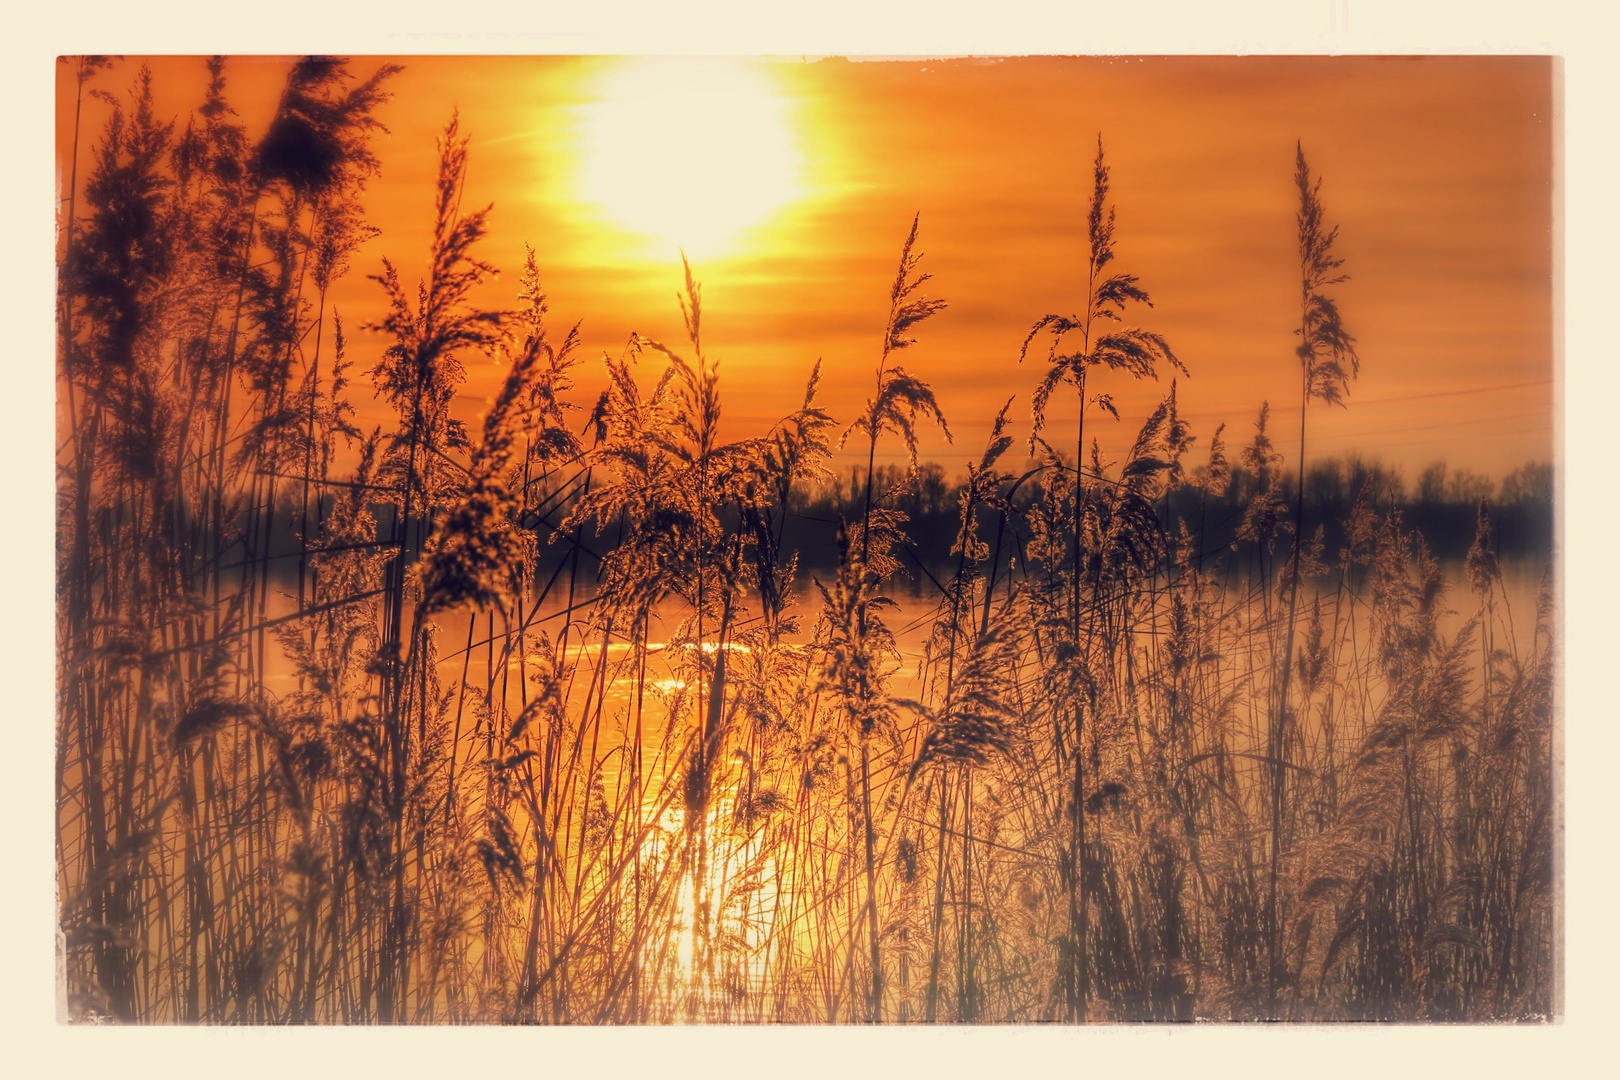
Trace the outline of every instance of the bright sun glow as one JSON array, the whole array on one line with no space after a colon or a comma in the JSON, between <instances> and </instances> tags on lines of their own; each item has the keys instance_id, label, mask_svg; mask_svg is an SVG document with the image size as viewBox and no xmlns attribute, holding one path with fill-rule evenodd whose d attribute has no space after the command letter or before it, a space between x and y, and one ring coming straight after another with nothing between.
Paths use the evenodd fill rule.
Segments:
<instances>
[{"instance_id":1,"label":"bright sun glow","mask_svg":"<svg viewBox=\"0 0 1620 1080\"><path fill-rule=\"evenodd\" d=\"M733 60L629 60L605 73L594 101L581 108L585 143L579 176L579 199L599 204L613 222L666 249L679 246L694 258L720 256L734 251L743 233L801 195L803 165L788 100L766 66Z\"/></svg>"}]
</instances>

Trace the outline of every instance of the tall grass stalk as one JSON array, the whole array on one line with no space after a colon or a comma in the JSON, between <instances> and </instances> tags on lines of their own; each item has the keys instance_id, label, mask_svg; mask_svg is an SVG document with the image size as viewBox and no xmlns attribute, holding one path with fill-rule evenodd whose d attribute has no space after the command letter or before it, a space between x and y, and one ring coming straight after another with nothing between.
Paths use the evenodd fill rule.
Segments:
<instances>
[{"instance_id":1,"label":"tall grass stalk","mask_svg":"<svg viewBox=\"0 0 1620 1080\"><path fill-rule=\"evenodd\" d=\"M1124 323L1148 294L1117 269L1109 168L1098 146L1086 208L1086 288L1077 314L1043 316L1023 342L1050 335L1025 463L1010 400L958 474L920 458L927 422L951 436L924 368L900 355L945 302L927 297L915 218L902 245L869 397L840 421L822 401L820 360L775 423L750 432L728 414L696 269L680 267L681 344L628 332L586 397L579 330L553 315L542 275L553 249L529 247L510 293L485 255L502 219L479 201L472 143L453 118L441 136L425 272L415 284L373 250L365 203L393 72L320 57L296 61L265 132L251 132L230 106L230 64L212 61L191 118L158 118L148 72L113 96L119 65L85 57L75 68L88 148L66 194L59 286L57 865L68 1020L206 1023L504 1023L1545 1020L1557 1002L1556 597L1524 597L1514 539L1552 520L1545 467L1525 466L1500 485L1442 467L1405 493L1388 468L1337 459L1285 462L1264 404L1242 447L1191 425L1180 380L1140 416L1127 417L1095 379L1186 371L1160 336ZM1358 363L1328 290L1342 278L1315 181L1298 150L1302 405L1341 399ZM332 304L351 265L374 275L383 314L359 337ZM1066 383L1078 395L1073 459L1045 442L1047 402ZM1129 421L1136 436L1112 459L1085 426L1098 411ZM479 384L491 395L475 418L458 399ZM369 395L381 408L377 427L357 422Z\"/></svg>"}]
</instances>

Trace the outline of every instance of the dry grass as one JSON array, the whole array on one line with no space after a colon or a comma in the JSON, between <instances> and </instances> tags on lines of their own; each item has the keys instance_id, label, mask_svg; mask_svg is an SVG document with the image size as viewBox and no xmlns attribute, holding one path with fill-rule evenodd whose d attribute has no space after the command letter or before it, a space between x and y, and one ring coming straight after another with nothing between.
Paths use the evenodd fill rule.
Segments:
<instances>
[{"instance_id":1,"label":"dry grass","mask_svg":"<svg viewBox=\"0 0 1620 1080\"><path fill-rule=\"evenodd\" d=\"M533 251L510 312L478 306L488 210L462 213L467 143L453 121L444 133L429 270L419 289L382 268L389 348L364 364L392 423L368 434L353 425L351 357L326 293L368 231L358 201L376 166L366 147L391 70L357 80L341 62L298 65L269 136L253 147L227 106L223 65L185 132L154 118L143 77L90 152L61 274L57 824L70 1017L144 1022L383 1023L943 1022L1548 1019L1556 996L1552 601L1544 590L1532 635L1515 629L1484 503L1460 594L1387 496L1368 484L1333 527L1341 548L1299 528L1305 499L1261 422L1241 457L1241 518L1231 547L1210 541L1210 510L1234 481L1219 430L1200 468L1172 386L1123 460L1108 463L1077 429L1072 458L1037 439L1031 468L1007 470L1009 402L954 489L956 534L943 564L916 562L907 508L918 506L918 419L946 425L927 383L893 363L944 302L924 296L916 220L904 242L870 401L842 424L817 404L818 365L797 408L759 437L721 442L719 365L703 351L701 289L687 268L684 346L633 338L592 408L572 399L575 335L553 328ZM1072 383L1085 413L1115 407L1086 380L1184 370L1161 337L1118 322L1147 293L1120 272L1099 144L1084 312L1036 323L1057 336L1034 403ZM1354 355L1322 293L1337 265L1301 155L1305 400L1340 396ZM798 565L805 493L824 483L836 429L867 439L831 572ZM508 374L477 435L450 415L466 359L495 356ZM878 440L899 436L913 470L878 469ZM930 598L896 603L909 566L930 583Z\"/></svg>"}]
</instances>

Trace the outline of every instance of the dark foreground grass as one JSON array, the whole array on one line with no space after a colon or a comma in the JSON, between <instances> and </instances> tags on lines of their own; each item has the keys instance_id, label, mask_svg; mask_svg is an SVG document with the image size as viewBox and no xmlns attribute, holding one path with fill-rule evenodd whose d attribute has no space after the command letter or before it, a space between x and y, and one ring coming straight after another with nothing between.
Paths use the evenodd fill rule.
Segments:
<instances>
[{"instance_id":1,"label":"dark foreground grass","mask_svg":"<svg viewBox=\"0 0 1620 1080\"><path fill-rule=\"evenodd\" d=\"M1033 373L1036 428L1027 467L1007 467L1009 402L985 446L962 449L966 481L933 492L914 463L923 427L946 428L921 365L896 363L943 301L927 297L917 221L904 240L870 400L853 419L820 408L815 368L797 408L756 438L721 442L719 366L703 350L701 288L687 269L685 344L631 340L594 404L572 394L576 336L552 321L532 252L510 311L478 306L489 210L463 211L467 141L453 120L442 137L432 247L420 286L383 265L385 351L352 358L327 293L369 231L359 201L377 166L367 147L392 69L359 78L341 61L296 64L270 131L253 145L229 108L222 64L184 131L154 117L144 73L88 153L60 274L57 853L69 1019L254 1023L1036 1022L1221 1020L1548 1020L1558 998L1553 598L1515 623L1484 502L1460 582L1451 582L1376 475L1339 483L1328 518L1259 422L1232 466L1220 430L1199 450L1171 387L1123 460L1109 462L1076 429L1070 457L1045 441L1044 402L1072 388L1084 417L1112 410L1108 381L1182 367L1165 340L1122 321L1148 294L1120 271L1101 144L1088 219L1091 273L1079 315L1046 315L1030 335L1052 341L1046 372ZM1330 302L1332 234L1301 151L1302 397L1334 400L1355 372L1353 346ZM467 358L497 357L507 376L478 433L450 414ZM867 457L840 500L826 466L840 434ZM392 408L386 428L359 431L349 402L358 389ZM951 544L921 560L915 521L925 499ZM879 442L907 445L913 469L879 469ZM799 565L809 535L837 556ZM81 60L81 92L108 78Z\"/></svg>"}]
</instances>

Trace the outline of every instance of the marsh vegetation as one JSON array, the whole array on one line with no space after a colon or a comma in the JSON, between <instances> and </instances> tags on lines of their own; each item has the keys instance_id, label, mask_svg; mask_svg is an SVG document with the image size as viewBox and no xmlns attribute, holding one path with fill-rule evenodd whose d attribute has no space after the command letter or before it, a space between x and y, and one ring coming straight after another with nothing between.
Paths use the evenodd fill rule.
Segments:
<instances>
[{"instance_id":1,"label":"marsh vegetation","mask_svg":"<svg viewBox=\"0 0 1620 1080\"><path fill-rule=\"evenodd\" d=\"M394 71L310 58L293 67L272 124L255 142L231 110L222 62L184 128L159 120L143 73L73 159L59 282L57 869L69 1019L194 1023L453 1023L1299 1021L1549 1019L1558 1002L1552 577L1533 597L1506 587L1496 531L1506 513L1544 567L1553 505L1545 469L1522 469L1494 506L1466 472L1427 478L1411 500L1386 469L1307 459L1312 411L1342 401L1360 370L1323 190L1300 149L1295 187L1300 260L1297 372L1302 429L1278 434L1258 401L1252 430L1195 432L1177 410L1187 366L1159 333L1116 221L1102 141L1075 212L1085 215L1088 278L1070 313L1030 312L1004 359L1018 386L981 446L955 444L928 381L926 339L950 283L929 280L919 220L895 222L898 260L863 408L837 417L819 404L817 363L773 427L724 441L720 366L705 350L699 268L685 268L683 342L631 338L621 354L588 361L544 293L542 242L498 310L480 245L497 219L465 185L469 140L452 118L441 137L430 246L420 283L389 262L352 267L378 162L368 147ZM328 290L351 269L376 277L386 349L357 356ZM451 408L471 364L499 364L500 388L477 426ZM1450 575L1411 520L1468 520ZM1147 416L1121 417L1109 392L1157 378L1164 396ZM1087 430L1107 414L1140 434L1112 461ZM609 386L595 401L574 392L580 364L602 363ZM391 422L367 431L355 422L357 394L386 404ZM81 95L113 79L96 58L80 58ZM1074 427L1045 418L1058 394L1079 404Z\"/></svg>"}]
</instances>

